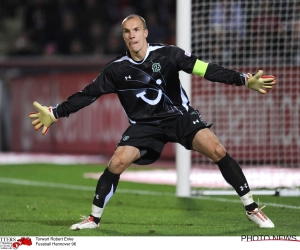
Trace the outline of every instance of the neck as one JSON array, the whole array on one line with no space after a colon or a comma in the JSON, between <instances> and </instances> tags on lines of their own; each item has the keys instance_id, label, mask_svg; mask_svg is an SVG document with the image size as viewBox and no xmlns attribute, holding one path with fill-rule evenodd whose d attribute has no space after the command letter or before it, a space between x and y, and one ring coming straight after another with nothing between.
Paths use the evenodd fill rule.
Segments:
<instances>
[{"instance_id":1,"label":"neck","mask_svg":"<svg viewBox=\"0 0 300 250\"><path fill-rule=\"evenodd\" d=\"M131 58L136 61L141 61L145 58L147 51L148 47L148 43L144 48L137 52L130 51Z\"/></svg>"}]
</instances>

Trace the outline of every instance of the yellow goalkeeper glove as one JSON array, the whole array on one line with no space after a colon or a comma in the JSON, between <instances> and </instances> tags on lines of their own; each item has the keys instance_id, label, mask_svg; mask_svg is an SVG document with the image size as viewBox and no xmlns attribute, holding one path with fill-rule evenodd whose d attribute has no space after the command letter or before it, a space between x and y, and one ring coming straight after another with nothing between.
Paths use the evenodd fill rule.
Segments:
<instances>
[{"instance_id":1,"label":"yellow goalkeeper glove","mask_svg":"<svg viewBox=\"0 0 300 250\"><path fill-rule=\"evenodd\" d=\"M248 73L246 77L246 86L250 89L257 91L262 94L266 94L267 91L264 89L272 89L276 82L275 76L269 75L263 76L263 72L264 71L260 70L255 74L253 75L249 73Z\"/></svg>"},{"instance_id":2,"label":"yellow goalkeeper glove","mask_svg":"<svg viewBox=\"0 0 300 250\"><path fill-rule=\"evenodd\" d=\"M57 121L57 120L54 116L53 112L52 111L52 107L48 107L40 105L39 103L35 101L33 104L33 106L39 111L37 112L33 112L29 114L29 118L34 119L36 119L32 121L32 125L33 125L35 130L39 130L43 125L42 134L44 135L48 132L49 128L53 123Z\"/></svg>"}]
</instances>

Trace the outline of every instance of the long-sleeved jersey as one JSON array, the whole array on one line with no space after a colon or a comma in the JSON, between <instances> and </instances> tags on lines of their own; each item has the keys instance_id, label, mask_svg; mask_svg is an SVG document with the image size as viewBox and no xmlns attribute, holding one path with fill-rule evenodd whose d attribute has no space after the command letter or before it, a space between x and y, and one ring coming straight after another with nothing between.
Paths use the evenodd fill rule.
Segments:
<instances>
[{"instance_id":1,"label":"long-sleeved jersey","mask_svg":"<svg viewBox=\"0 0 300 250\"><path fill-rule=\"evenodd\" d=\"M141 61L134 61L130 56L129 51L116 58L105 66L101 72L93 81L82 90L72 95L65 101L55 107L53 111L56 118L62 117L66 117L92 103L101 96L106 94L113 93L117 94L130 123L158 124L162 121L179 116L188 111L189 105L189 100L187 95L182 87L179 77L179 70L191 74L198 59L196 56L175 46L160 44L149 44L145 58ZM232 70L227 69L216 64L209 63L203 75L208 80L230 84L241 85L245 85L245 77L242 73Z\"/></svg>"}]
</instances>

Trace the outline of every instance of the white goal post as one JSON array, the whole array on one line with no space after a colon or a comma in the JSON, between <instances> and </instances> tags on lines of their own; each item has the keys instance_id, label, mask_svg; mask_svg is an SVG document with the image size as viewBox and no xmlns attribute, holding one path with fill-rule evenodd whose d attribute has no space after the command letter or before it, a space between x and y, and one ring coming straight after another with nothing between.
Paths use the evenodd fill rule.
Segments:
<instances>
[{"instance_id":1,"label":"white goal post","mask_svg":"<svg viewBox=\"0 0 300 250\"><path fill-rule=\"evenodd\" d=\"M191 51L191 0L177 0L176 11L176 45L188 51ZM177 174L176 195L179 197L189 197L191 194L190 180L191 158L191 152L187 150L182 146L180 144L176 144L176 168ZM180 78L187 95L191 98L191 76L183 72L180 72Z\"/></svg>"}]
</instances>

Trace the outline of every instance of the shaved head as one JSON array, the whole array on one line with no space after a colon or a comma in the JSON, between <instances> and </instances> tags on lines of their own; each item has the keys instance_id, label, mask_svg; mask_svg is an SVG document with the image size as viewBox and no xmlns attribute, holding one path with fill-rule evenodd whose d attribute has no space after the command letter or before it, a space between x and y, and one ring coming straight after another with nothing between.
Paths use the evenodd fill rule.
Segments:
<instances>
[{"instance_id":1,"label":"shaved head","mask_svg":"<svg viewBox=\"0 0 300 250\"><path fill-rule=\"evenodd\" d=\"M126 21L134 18L138 18L142 21L143 27L145 30L147 29L146 22L144 18L136 14L132 14L128 16L122 21L122 28L125 21L126 23Z\"/></svg>"}]
</instances>

